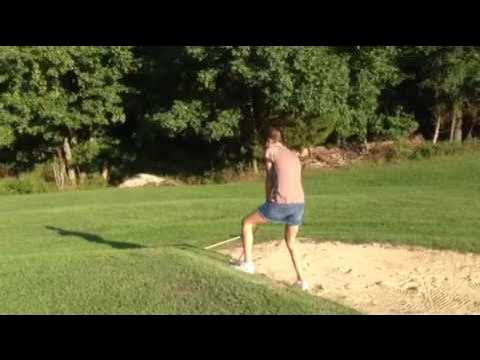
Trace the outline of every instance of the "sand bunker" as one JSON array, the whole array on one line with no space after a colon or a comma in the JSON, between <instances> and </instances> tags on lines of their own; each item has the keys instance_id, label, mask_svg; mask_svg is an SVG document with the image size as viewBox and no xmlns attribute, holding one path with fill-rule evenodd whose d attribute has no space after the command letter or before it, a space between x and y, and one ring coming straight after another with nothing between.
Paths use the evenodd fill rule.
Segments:
<instances>
[{"instance_id":1,"label":"sand bunker","mask_svg":"<svg viewBox=\"0 0 480 360\"><path fill-rule=\"evenodd\" d=\"M480 255L464 254L448 251L439 251L413 247L397 247L376 244L362 245L302 240L298 242L298 252L303 262L302 267L311 286L311 293L349 306L367 314L480 314ZM283 284L291 284L296 280L288 252L283 241L254 245L254 258L258 273L263 274ZM236 258L241 254L241 248L235 248L221 251Z\"/></svg>"}]
</instances>

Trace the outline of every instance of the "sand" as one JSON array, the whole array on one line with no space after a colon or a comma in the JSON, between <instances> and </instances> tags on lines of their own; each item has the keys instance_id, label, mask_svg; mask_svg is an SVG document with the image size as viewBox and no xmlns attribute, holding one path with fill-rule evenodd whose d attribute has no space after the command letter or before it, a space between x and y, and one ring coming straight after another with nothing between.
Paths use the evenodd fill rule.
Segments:
<instances>
[{"instance_id":1,"label":"sand","mask_svg":"<svg viewBox=\"0 0 480 360\"><path fill-rule=\"evenodd\" d=\"M322 242L303 239L298 242L298 252L301 258L305 276L310 285L312 294L344 304L367 314L480 314L480 255L458 253L450 251L440 251L414 247L398 247L377 244L357 245L333 242ZM296 279L292 264L283 240L254 245L254 259L258 274L265 275L282 285L289 285L294 283ZM234 248L220 251L236 258L241 254L241 248Z\"/></svg>"}]
</instances>

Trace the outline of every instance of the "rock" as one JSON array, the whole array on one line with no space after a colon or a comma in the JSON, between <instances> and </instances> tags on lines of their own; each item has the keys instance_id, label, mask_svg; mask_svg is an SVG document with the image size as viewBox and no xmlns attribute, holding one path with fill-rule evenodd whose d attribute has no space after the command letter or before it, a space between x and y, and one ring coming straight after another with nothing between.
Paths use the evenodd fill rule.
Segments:
<instances>
[{"instance_id":1,"label":"rock","mask_svg":"<svg viewBox=\"0 0 480 360\"><path fill-rule=\"evenodd\" d=\"M402 286L402 290L409 292L414 292L418 291L418 285L416 281L412 279Z\"/></svg>"},{"instance_id":2,"label":"rock","mask_svg":"<svg viewBox=\"0 0 480 360\"><path fill-rule=\"evenodd\" d=\"M119 188L133 188L147 186L173 185L177 185L174 181L161 177L153 175L147 174L138 174L133 177L124 181L124 182L119 185Z\"/></svg>"}]
</instances>

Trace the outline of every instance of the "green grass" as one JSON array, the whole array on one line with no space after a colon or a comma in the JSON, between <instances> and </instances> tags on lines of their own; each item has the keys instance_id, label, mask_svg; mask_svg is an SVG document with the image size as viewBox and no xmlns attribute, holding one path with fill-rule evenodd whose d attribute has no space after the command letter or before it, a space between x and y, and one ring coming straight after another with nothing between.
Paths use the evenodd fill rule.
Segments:
<instances>
[{"instance_id":1,"label":"green grass","mask_svg":"<svg viewBox=\"0 0 480 360\"><path fill-rule=\"evenodd\" d=\"M290 289L278 286L266 278L239 274L230 269L224 256L200 249L206 246L238 234L240 219L263 200L263 185L258 182L222 185L190 186L128 190L114 189L32 195L0 196L0 313L97 313L266 314L353 313L352 309ZM305 177L307 200L306 223L301 235L323 240L338 240L351 243L380 242L415 245L480 253L480 163L474 154L439 159L412 161L380 167L362 166L344 170L308 173ZM281 226L265 226L258 231L258 242L281 238Z\"/></svg>"}]
</instances>

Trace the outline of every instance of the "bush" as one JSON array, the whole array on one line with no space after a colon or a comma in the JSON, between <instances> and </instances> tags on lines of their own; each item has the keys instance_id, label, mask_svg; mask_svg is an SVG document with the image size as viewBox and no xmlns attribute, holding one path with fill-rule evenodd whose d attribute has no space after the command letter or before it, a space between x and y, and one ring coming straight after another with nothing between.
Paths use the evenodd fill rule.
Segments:
<instances>
[{"instance_id":1,"label":"bush","mask_svg":"<svg viewBox=\"0 0 480 360\"><path fill-rule=\"evenodd\" d=\"M9 177L14 175L14 172L11 167L3 164L0 164L0 179Z\"/></svg>"},{"instance_id":2,"label":"bush","mask_svg":"<svg viewBox=\"0 0 480 360\"><path fill-rule=\"evenodd\" d=\"M17 180L10 178L3 178L5 179L0 179L0 195L7 195L11 194L10 189L10 184L11 186L12 182L14 182Z\"/></svg>"},{"instance_id":3,"label":"bush","mask_svg":"<svg viewBox=\"0 0 480 360\"><path fill-rule=\"evenodd\" d=\"M258 179L258 175L253 174L253 172L249 171L245 171L243 164L221 169L211 170L207 171L200 175L189 175L183 174L176 177L172 178L172 180L177 181L186 185L196 185L219 184L224 184L239 181L247 181L251 180Z\"/></svg>"},{"instance_id":4,"label":"bush","mask_svg":"<svg viewBox=\"0 0 480 360\"><path fill-rule=\"evenodd\" d=\"M86 190L91 190L105 188L109 186L108 182L100 175L98 174L94 174L92 175L88 175L83 184L79 185L79 189Z\"/></svg>"},{"instance_id":5,"label":"bush","mask_svg":"<svg viewBox=\"0 0 480 360\"><path fill-rule=\"evenodd\" d=\"M389 152L388 152L386 157L387 161L412 160L430 159L431 158L446 156L462 155L470 153L476 153L480 152L480 142L476 140L465 141L464 143L452 143L448 142L435 144L428 142L418 146L416 146L406 140L397 141Z\"/></svg>"},{"instance_id":6,"label":"bush","mask_svg":"<svg viewBox=\"0 0 480 360\"><path fill-rule=\"evenodd\" d=\"M408 140L403 139L394 143L393 147L387 152L386 156L386 160L391 162L394 161L409 159L411 157L415 150L414 146L409 142L408 141Z\"/></svg>"},{"instance_id":7,"label":"bush","mask_svg":"<svg viewBox=\"0 0 480 360\"><path fill-rule=\"evenodd\" d=\"M18 178L11 177L0 180L0 195L27 194L42 193L58 191L50 164L44 164L35 166L34 170L28 173L21 174ZM88 175L83 184L79 185L77 189L86 190L105 188L109 186L108 182L103 179L100 174ZM66 189L74 189L67 186Z\"/></svg>"},{"instance_id":8,"label":"bush","mask_svg":"<svg viewBox=\"0 0 480 360\"><path fill-rule=\"evenodd\" d=\"M402 109L398 109L395 114L390 116L384 115L380 117L381 121L378 125L380 125L375 129L377 134L385 136L392 139L401 139L412 134L418 130L418 123L412 115L404 113Z\"/></svg>"},{"instance_id":9,"label":"bush","mask_svg":"<svg viewBox=\"0 0 480 360\"><path fill-rule=\"evenodd\" d=\"M37 165L32 172L22 174L17 178L9 178L5 179L0 182L0 194L23 194L42 193L54 191L56 190L55 184L48 182L45 177L46 175L46 165Z\"/></svg>"},{"instance_id":10,"label":"bush","mask_svg":"<svg viewBox=\"0 0 480 360\"><path fill-rule=\"evenodd\" d=\"M463 143L440 143L435 145L431 143L427 143L419 147L411 154L410 159L427 159L435 157L462 155L472 153L480 152L480 142L475 140L471 141L467 141Z\"/></svg>"}]
</instances>

